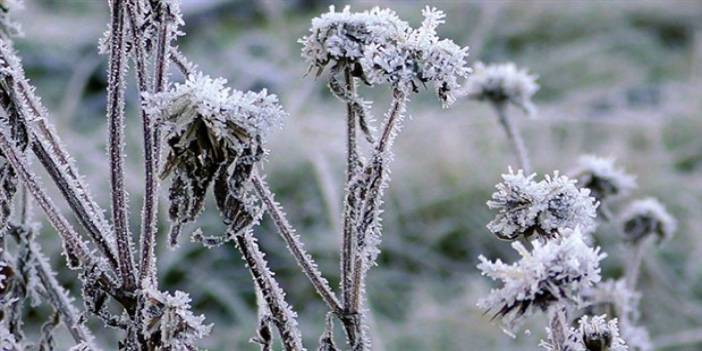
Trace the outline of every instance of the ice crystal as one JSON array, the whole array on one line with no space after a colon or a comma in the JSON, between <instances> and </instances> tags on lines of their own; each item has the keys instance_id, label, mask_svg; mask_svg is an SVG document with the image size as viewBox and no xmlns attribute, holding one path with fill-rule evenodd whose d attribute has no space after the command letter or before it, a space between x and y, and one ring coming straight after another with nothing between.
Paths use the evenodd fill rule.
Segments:
<instances>
[{"instance_id":1,"label":"ice crystal","mask_svg":"<svg viewBox=\"0 0 702 351\"><path fill-rule=\"evenodd\" d=\"M169 151L161 176L163 178L175 174L170 190L171 198L170 217L178 224L194 220L203 209L205 195L208 188L219 173L220 187L227 188L226 181L233 169L244 173L236 173L238 177L248 178L254 164L264 156L263 141L271 128L280 124L285 115L275 95L270 95L264 90L258 93L233 91L225 87L226 81L222 79L213 79L201 74L191 75L185 83L179 84L169 91L147 97L147 108L150 114L158 117L171 128L167 136ZM218 199L218 203L224 203L226 199Z\"/></svg>"},{"instance_id":2,"label":"ice crystal","mask_svg":"<svg viewBox=\"0 0 702 351\"><path fill-rule=\"evenodd\" d=\"M146 287L144 291L145 305L141 312L144 320L143 327L143 332L145 336L159 339L159 344L164 349L178 351L188 351L194 349L194 343L210 333L212 325L203 324L205 316L196 316L191 312L190 297L185 293L178 291L173 294L159 291L152 287Z\"/></svg>"},{"instance_id":3,"label":"ice crystal","mask_svg":"<svg viewBox=\"0 0 702 351\"><path fill-rule=\"evenodd\" d=\"M499 260L492 262L481 256L479 258L481 262L478 266L482 274L503 282L502 288L492 290L489 296L479 301L478 306L488 312L494 313L494 318L501 317L509 328L514 328L524 316L531 315L539 310L543 311L557 303L580 303L580 293L584 289L600 281L600 272L599 263L606 255L600 252L600 248L590 248L583 240L582 234L578 228L571 230L564 230L563 235L556 239L545 242L537 240L532 241L533 249L531 253L519 242L513 242L512 247L522 256L518 262L508 265Z\"/></svg>"},{"instance_id":4,"label":"ice crystal","mask_svg":"<svg viewBox=\"0 0 702 351\"><path fill-rule=\"evenodd\" d=\"M601 202L608 199L626 195L636 187L636 182L635 177L615 167L613 158L603 158L591 155L584 155L579 159L577 168L574 173L574 176L582 187L590 189L593 197Z\"/></svg>"},{"instance_id":5,"label":"ice crystal","mask_svg":"<svg viewBox=\"0 0 702 351\"><path fill-rule=\"evenodd\" d=\"M535 174L525 176L522 170L515 172L510 168L508 173L502 175L503 181L496 186L497 192L493 193L491 200L487 202L489 208L498 210L498 215L486 226L489 230L501 239L514 240L521 236L528 237L534 234L545 237L550 237L556 235L560 229L572 229L578 226L586 233L594 227L595 210L596 206L587 189L578 189L575 185L575 181L556 173L552 176L547 175L544 180L538 182L534 180Z\"/></svg>"},{"instance_id":6,"label":"ice crystal","mask_svg":"<svg viewBox=\"0 0 702 351\"><path fill-rule=\"evenodd\" d=\"M637 242L650 235L655 235L659 242L671 239L675 232L677 227L677 221L669 214L664 205L654 198L646 198L639 200L633 201L622 212L620 219L623 233L627 241Z\"/></svg>"},{"instance_id":7,"label":"ice crystal","mask_svg":"<svg viewBox=\"0 0 702 351\"><path fill-rule=\"evenodd\" d=\"M478 61L473 68L473 73L468 80L466 86L466 93L468 97L478 100L487 100L496 103L510 103L523 110L528 114L533 114L535 109L531 99L534 94L538 91L539 87L536 82L537 76L528 73L526 69L520 69L513 63L492 64L486 65Z\"/></svg>"},{"instance_id":8,"label":"ice crystal","mask_svg":"<svg viewBox=\"0 0 702 351\"><path fill-rule=\"evenodd\" d=\"M577 328L570 328L567 334L565 342L562 348L557 348L550 343L542 341L541 346L549 351L627 351L628 349L624 340L620 337L617 319L607 320L605 315L591 317L585 316L579 319ZM553 334L548 329L549 337Z\"/></svg>"}]
</instances>

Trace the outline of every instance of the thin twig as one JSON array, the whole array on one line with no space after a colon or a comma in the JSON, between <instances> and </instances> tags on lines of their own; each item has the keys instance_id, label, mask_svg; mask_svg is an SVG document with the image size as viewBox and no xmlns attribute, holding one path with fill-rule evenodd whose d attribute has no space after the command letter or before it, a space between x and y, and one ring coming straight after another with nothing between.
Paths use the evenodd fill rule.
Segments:
<instances>
[{"instance_id":1,"label":"thin twig","mask_svg":"<svg viewBox=\"0 0 702 351\"><path fill-rule=\"evenodd\" d=\"M298 235L289 223L283 211L275 200L267 184L255 170L252 181L257 194L266 206L267 212L273 221L280 235L286 243L289 250L308 278L311 282L317 292L332 311L338 314L342 314L342 308L337 298L331 289L327 280L322 275L312 257L306 252L302 243Z\"/></svg>"},{"instance_id":2,"label":"thin twig","mask_svg":"<svg viewBox=\"0 0 702 351\"><path fill-rule=\"evenodd\" d=\"M358 164L358 152L356 142L356 119L352 102L349 100L346 105L347 119L347 138L346 191L347 195L344 204L343 229L343 233L341 257L341 269L342 291L343 301L345 310L350 311L352 302L352 265L356 251L354 246L353 223L353 211L356 207L352 192L348 188L357 172ZM350 68L346 67L344 71L344 75L346 86L346 92L351 95L352 99L356 97L356 85L354 79L351 75Z\"/></svg>"},{"instance_id":3,"label":"thin twig","mask_svg":"<svg viewBox=\"0 0 702 351\"><path fill-rule=\"evenodd\" d=\"M527 150L521 135L511 119L507 112L507 103L495 103L493 105L497 113L499 121L506 133L512 148L518 160L520 168L527 174L531 173L531 168Z\"/></svg>"},{"instance_id":4,"label":"thin twig","mask_svg":"<svg viewBox=\"0 0 702 351\"><path fill-rule=\"evenodd\" d=\"M111 173L110 177L112 206L112 213L116 239L119 266L123 286L128 290L135 289L135 279L131 240L128 225L126 193L124 181L124 77L126 70L125 32L124 28L126 4L124 0L111 0L111 31L108 76L108 83L107 112L109 135L108 150Z\"/></svg>"}]
</instances>

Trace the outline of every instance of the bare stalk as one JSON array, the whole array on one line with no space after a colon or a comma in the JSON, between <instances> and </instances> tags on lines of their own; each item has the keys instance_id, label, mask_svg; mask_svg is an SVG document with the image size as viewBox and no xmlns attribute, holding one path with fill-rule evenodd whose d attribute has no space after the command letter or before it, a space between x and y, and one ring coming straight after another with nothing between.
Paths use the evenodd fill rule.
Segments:
<instances>
[{"instance_id":1,"label":"bare stalk","mask_svg":"<svg viewBox=\"0 0 702 351\"><path fill-rule=\"evenodd\" d=\"M499 121L506 133L512 148L518 160L520 168L527 174L531 173L531 168L527 150L526 149L523 139L517 128L514 124L507 112L507 104L503 102L504 103L494 103L493 105L497 113Z\"/></svg>"},{"instance_id":2,"label":"bare stalk","mask_svg":"<svg viewBox=\"0 0 702 351\"><path fill-rule=\"evenodd\" d=\"M655 236L649 236L632 244L630 248L630 253L628 263L625 269L625 281L629 289L635 290L640 274L643 257L647 247L654 237Z\"/></svg>"},{"instance_id":3,"label":"bare stalk","mask_svg":"<svg viewBox=\"0 0 702 351\"><path fill-rule=\"evenodd\" d=\"M286 243L289 250L310 281L317 292L333 312L337 314L342 314L343 310L337 298L331 289L327 280L322 275L313 259L305 250L299 236L294 229L289 223L284 213L279 204L275 201L274 196L266 183L255 170L252 181L257 194L266 206L267 212L273 221L280 235Z\"/></svg>"},{"instance_id":4,"label":"bare stalk","mask_svg":"<svg viewBox=\"0 0 702 351\"><path fill-rule=\"evenodd\" d=\"M234 238L243 258L269 309L274 324L279 331L285 350L290 351L299 351L304 349L302 343L301 336L295 318L295 314L285 300L283 291L273 277L265 261L263 253L260 250L255 240L249 232L242 234L236 234Z\"/></svg>"},{"instance_id":5,"label":"bare stalk","mask_svg":"<svg viewBox=\"0 0 702 351\"><path fill-rule=\"evenodd\" d=\"M343 233L341 257L341 271L342 291L344 307L348 312L351 308L352 274L352 263L355 259L354 256L356 252L354 245L353 225L355 202L352 191L348 188L357 172L358 164L358 153L356 141L356 118L351 99L356 98L356 85L351 75L350 68L346 67L344 71L344 77L346 85L346 92L351 95L349 100L346 105L347 115L347 140L346 193L347 195L344 204L343 229Z\"/></svg>"},{"instance_id":6,"label":"bare stalk","mask_svg":"<svg viewBox=\"0 0 702 351\"><path fill-rule=\"evenodd\" d=\"M108 150L111 173L110 179L112 200L112 213L115 232L118 256L118 262L123 285L128 291L135 288L134 268L130 234L128 228L126 192L124 185L124 78L126 67L125 32L124 28L125 20L124 12L126 5L125 0L111 0L111 31L108 76L108 84L107 111L109 135Z\"/></svg>"}]
</instances>

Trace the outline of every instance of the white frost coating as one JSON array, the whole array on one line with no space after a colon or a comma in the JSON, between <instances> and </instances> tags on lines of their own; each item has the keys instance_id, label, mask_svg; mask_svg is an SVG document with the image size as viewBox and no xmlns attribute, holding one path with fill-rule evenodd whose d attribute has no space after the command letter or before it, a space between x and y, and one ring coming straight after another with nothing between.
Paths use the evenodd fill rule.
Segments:
<instances>
[{"instance_id":1,"label":"white frost coating","mask_svg":"<svg viewBox=\"0 0 702 351\"><path fill-rule=\"evenodd\" d=\"M582 351L597 350L620 351L625 351L629 350L624 340L620 336L617 319L607 320L605 315L599 316L583 316L578 322L578 328L570 328L562 349L560 349L548 342L542 341L540 346L549 351ZM549 338L551 338L551 331L547 328Z\"/></svg>"},{"instance_id":2,"label":"white frost coating","mask_svg":"<svg viewBox=\"0 0 702 351\"><path fill-rule=\"evenodd\" d=\"M492 198L487 204L489 208L498 210L498 214L486 227L500 239L513 240L521 235L527 237L534 234L546 237L556 236L561 229L573 229L578 226L583 232L588 233L595 228L596 204L588 189L580 189L575 186L576 181L560 175L557 171L552 175L546 175L544 180L538 182L534 180L535 174L526 177L521 169L515 173L510 167L509 173L502 175L503 181L496 185L497 192L493 193Z\"/></svg>"},{"instance_id":3,"label":"white frost coating","mask_svg":"<svg viewBox=\"0 0 702 351\"><path fill-rule=\"evenodd\" d=\"M190 304L191 300L187 293L177 291L173 294L159 291L150 285L144 288L145 305L141 312L144 320L143 326L143 333L148 337L159 336L162 348L178 351L186 351L194 349L196 341L208 335L212 328L213 324L204 324L205 316L196 316L192 313Z\"/></svg>"},{"instance_id":4,"label":"white frost coating","mask_svg":"<svg viewBox=\"0 0 702 351\"><path fill-rule=\"evenodd\" d=\"M528 73L527 69L520 69L513 63L490 64L486 65L481 62L477 62L473 68L473 73L467 81L465 93L470 98L478 100L486 100L497 103L510 102L530 115L535 114L535 108L531 100L532 96L538 91L539 86L536 82L537 76Z\"/></svg>"},{"instance_id":5,"label":"white frost coating","mask_svg":"<svg viewBox=\"0 0 702 351\"><path fill-rule=\"evenodd\" d=\"M21 37L25 35L20 24L15 21L12 17L17 11L24 9L24 0L5 0L0 3L0 35L3 37Z\"/></svg>"},{"instance_id":6,"label":"white frost coating","mask_svg":"<svg viewBox=\"0 0 702 351\"><path fill-rule=\"evenodd\" d=\"M654 198L650 197L631 202L623 211L620 216L620 221L623 233L626 239L632 241L638 241L649 235L656 235L659 242L666 241L672 238L677 228L677 220L669 214L664 205Z\"/></svg>"},{"instance_id":7,"label":"white frost coating","mask_svg":"<svg viewBox=\"0 0 702 351\"><path fill-rule=\"evenodd\" d=\"M506 264L499 260L492 262L481 255L478 267L485 276L504 282L501 288L492 290L489 296L480 300L478 306L488 312L494 313L494 318L501 317L507 328L514 330L523 317L546 309L556 303L580 303L580 291L600 281L600 271L599 262L607 256L597 248L590 248L583 240L582 234L578 228L574 230L564 230L560 237L543 243L538 240L532 241L533 249L531 253L519 242L512 243L512 247L522 256L521 260L511 265Z\"/></svg>"},{"instance_id":8,"label":"white frost coating","mask_svg":"<svg viewBox=\"0 0 702 351\"><path fill-rule=\"evenodd\" d=\"M593 195L598 201L627 195L637 186L635 177L616 167L612 158L604 158L591 155L584 155L579 158L577 167L573 173L581 186L590 189Z\"/></svg>"},{"instance_id":9,"label":"white frost coating","mask_svg":"<svg viewBox=\"0 0 702 351\"><path fill-rule=\"evenodd\" d=\"M23 349L19 344L12 333L10 332L4 324L0 324L0 346L2 347L1 351L19 351Z\"/></svg>"}]
</instances>

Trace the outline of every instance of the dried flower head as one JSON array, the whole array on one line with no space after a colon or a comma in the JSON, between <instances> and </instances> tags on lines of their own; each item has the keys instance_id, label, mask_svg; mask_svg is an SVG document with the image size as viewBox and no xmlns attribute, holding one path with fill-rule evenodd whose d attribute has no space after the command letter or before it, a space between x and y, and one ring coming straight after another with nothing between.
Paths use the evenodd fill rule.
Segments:
<instances>
[{"instance_id":1,"label":"dried flower head","mask_svg":"<svg viewBox=\"0 0 702 351\"><path fill-rule=\"evenodd\" d=\"M203 324L205 316L195 316L190 310L190 297L185 293L178 291L173 294L158 291L152 287L145 287L144 292L145 304L141 312L144 320L143 327L143 334L150 338L158 338L160 346L165 350L189 351L195 349L195 342L210 333L212 326Z\"/></svg>"},{"instance_id":2,"label":"dried flower head","mask_svg":"<svg viewBox=\"0 0 702 351\"><path fill-rule=\"evenodd\" d=\"M620 337L617 319L607 320L605 315L591 317L585 316L579 319L577 328L570 328L564 344L561 348L554 347L551 343L542 341L540 345L550 351L556 351L560 350L567 351L627 351L628 348L624 340ZM552 332L548 329L549 338Z\"/></svg>"},{"instance_id":3,"label":"dried flower head","mask_svg":"<svg viewBox=\"0 0 702 351\"><path fill-rule=\"evenodd\" d=\"M367 48L372 44L383 46L400 40L409 29L408 24L400 19L394 11L376 7L368 11L352 13L347 5L342 12L336 12L335 7L330 5L329 11L312 20L310 34L300 39L299 42L303 45L302 56L310 65L310 70L316 69L318 76L330 62L337 70L342 70L348 67L355 77L364 77L359 61L364 55Z\"/></svg>"},{"instance_id":4,"label":"dried flower head","mask_svg":"<svg viewBox=\"0 0 702 351\"><path fill-rule=\"evenodd\" d=\"M627 285L624 279L614 280L610 279L602 282L591 288L585 290L582 295L587 305L587 310L591 312L604 313L617 318L622 321L636 320L638 317L638 306L641 295L639 292L630 289Z\"/></svg>"},{"instance_id":5,"label":"dried flower head","mask_svg":"<svg viewBox=\"0 0 702 351\"><path fill-rule=\"evenodd\" d=\"M591 155L585 155L579 158L577 169L573 172L574 176L582 187L590 189L592 196L597 200L601 202L608 199L626 195L636 187L636 180L635 176L628 174L622 170L615 167L613 158L603 158Z\"/></svg>"},{"instance_id":6,"label":"dried flower head","mask_svg":"<svg viewBox=\"0 0 702 351\"><path fill-rule=\"evenodd\" d=\"M622 232L626 240L632 242L637 242L651 235L655 235L660 242L671 239L676 230L677 224L676 220L669 214L663 204L654 198L647 198L634 201L625 208L620 217Z\"/></svg>"},{"instance_id":7,"label":"dried flower head","mask_svg":"<svg viewBox=\"0 0 702 351\"><path fill-rule=\"evenodd\" d=\"M491 200L487 202L489 208L498 210L498 214L492 221L488 223L487 228L499 238L506 240L514 240L521 236L528 237L534 234L544 237L551 237L557 234L562 229L572 229L578 226L585 232L592 230L595 225L596 205L593 198L589 196L589 190L576 188L575 181L563 176L559 176L557 172L552 176L546 176L544 180L537 182L533 179L536 175L524 176L522 169L516 173L510 168L508 173L502 175L503 181L496 186L497 192L493 193Z\"/></svg>"},{"instance_id":8,"label":"dried flower head","mask_svg":"<svg viewBox=\"0 0 702 351\"><path fill-rule=\"evenodd\" d=\"M193 221L202 210L207 189L217 174L222 173L225 180L232 169L245 170L249 173L238 175L245 178L250 174L254 163L262 159L264 154L263 143L265 136L272 127L280 124L285 115L275 95L270 95L264 90L258 93L233 91L225 87L226 81L222 79L213 79L201 74L191 75L185 83L176 85L172 90L147 97L147 108L150 114L158 117L171 128L167 136L169 151L161 176L163 178L175 174L170 190L171 201L170 216L178 224Z\"/></svg>"},{"instance_id":9,"label":"dried flower head","mask_svg":"<svg viewBox=\"0 0 702 351\"><path fill-rule=\"evenodd\" d=\"M486 65L478 61L473 68L473 73L467 81L466 94L470 98L478 100L486 100L496 103L510 103L523 110L530 115L535 112L535 108L531 100L532 96L538 91L539 87L536 82L537 76L529 74L526 69L520 69L513 63L492 64Z\"/></svg>"},{"instance_id":10,"label":"dried flower head","mask_svg":"<svg viewBox=\"0 0 702 351\"><path fill-rule=\"evenodd\" d=\"M564 230L560 237L546 242L536 240L532 241L533 249L531 253L519 242L515 242L511 245L522 257L518 262L508 265L499 260L493 262L489 261L483 256L478 257L481 262L478 266L482 274L503 282L503 286L498 289L493 289L488 297L480 300L478 306L488 312L494 312L494 317L501 317L508 327L514 328L523 317L530 315L539 310L543 311L557 303L579 303L582 290L600 281L600 272L599 263L606 255L600 252L600 248L591 248L583 240L582 234L578 228L571 230Z\"/></svg>"},{"instance_id":11,"label":"dried flower head","mask_svg":"<svg viewBox=\"0 0 702 351\"><path fill-rule=\"evenodd\" d=\"M438 39L436 28L444 22L445 13L434 8L426 7L422 12L424 20L419 28L406 31L399 41L393 42L369 45L363 57L360 61L365 75L366 81L372 84L381 84L388 83L398 88L408 91L417 91L419 84L433 83L436 92L445 108L455 101L454 92L460 88L460 80L466 78L470 72L465 61L468 55L468 48L458 46L450 39Z\"/></svg>"}]
</instances>

